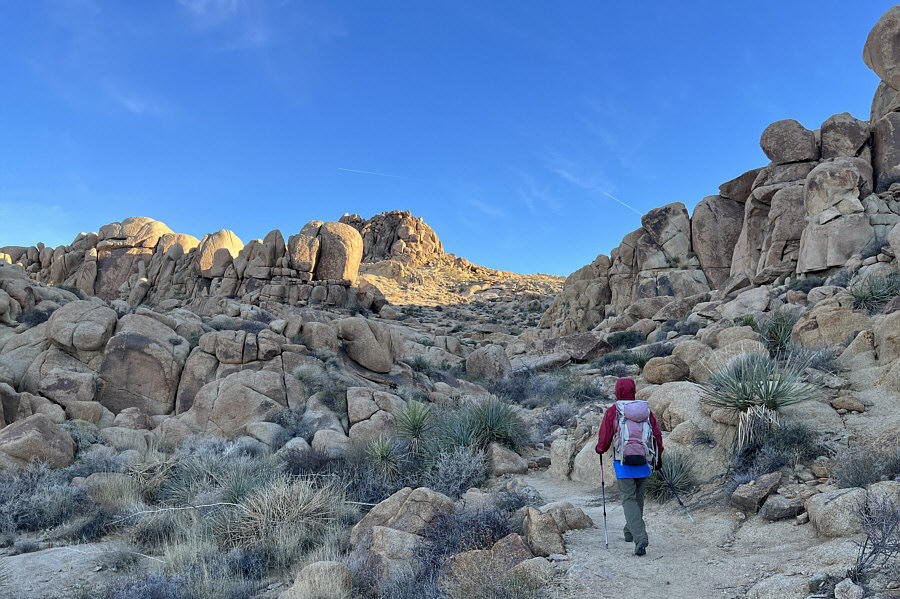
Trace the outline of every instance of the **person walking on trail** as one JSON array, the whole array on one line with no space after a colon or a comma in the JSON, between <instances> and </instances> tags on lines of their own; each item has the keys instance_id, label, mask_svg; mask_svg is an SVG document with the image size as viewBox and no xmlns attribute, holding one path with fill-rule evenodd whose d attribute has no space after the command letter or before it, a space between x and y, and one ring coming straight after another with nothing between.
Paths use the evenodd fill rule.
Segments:
<instances>
[{"instance_id":1,"label":"person walking on trail","mask_svg":"<svg viewBox=\"0 0 900 599\"><path fill-rule=\"evenodd\" d=\"M616 404L606 410L599 431L596 452L601 455L611 447L616 478L626 519L624 530L625 541L635 543L634 555L644 556L649 542L643 517L643 510L647 478L654 468L661 467L660 457L663 451L661 431L646 401L639 401L635 399L636 385L631 378L619 378L616 383Z\"/></svg>"}]
</instances>

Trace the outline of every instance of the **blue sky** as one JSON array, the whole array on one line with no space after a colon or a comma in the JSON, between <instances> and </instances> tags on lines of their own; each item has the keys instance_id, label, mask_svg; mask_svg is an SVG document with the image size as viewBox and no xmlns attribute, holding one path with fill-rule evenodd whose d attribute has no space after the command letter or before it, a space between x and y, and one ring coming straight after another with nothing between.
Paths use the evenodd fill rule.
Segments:
<instances>
[{"instance_id":1,"label":"blue sky","mask_svg":"<svg viewBox=\"0 0 900 599\"><path fill-rule=\"evenodd\" d=\"M0 1L0 245L66 244L77 234L129 216L151 216L177 231L198 236L223 228L232 229L246 242L278 227L287 238L309 220L337 220L345 211L368 217L387 210L409 210L433 226L447 250L486 266L513 271L567 274L618 245L622 236L640 225L640 213L676 200L692 207L726 180L768 162L758 145L760 133L772 121L793 117L813 130L831 115L845 111L866 120L878 78L861 61L862 48L869 30L892 3L824 0L731 2L572 2L432 0L426 2L182 0L176 1Z\"/></svg>"}]
</instances>

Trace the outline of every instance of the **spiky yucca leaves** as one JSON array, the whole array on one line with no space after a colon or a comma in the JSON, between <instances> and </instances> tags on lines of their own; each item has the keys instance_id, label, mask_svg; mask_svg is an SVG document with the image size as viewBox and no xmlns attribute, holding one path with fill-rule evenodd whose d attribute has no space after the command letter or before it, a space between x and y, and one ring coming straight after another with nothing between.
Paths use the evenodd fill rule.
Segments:
<instances>
[{"instance_id":1,"label":"spiky yucca leaves","mask_svg":"<svg viewBox=\"0 0 900 599\"><path fill-rule=\"evenodd\" d=\"M388 480L394 480L399 476L401 469L401 462L404 458L402 449L397 441L381 436L372 439L366 444L364 450L367 457L371 460L375 471Z\"/></svg>"},{"instance_id":2,"label":"spiky yucca leaves","mask_svg":"<svg viewBox=\"0 0 900 599\"><path fill-rule=\"evenodd\" d=\"M760 340L764 343L772 356L776 358L783 358L789 346L791 334L793 328L799 319L799 315L794 315L785 313L777 312L762 323L759 327Z\"/></svg>"},{"instance_id":3,"label":"spiky yucca leaves","mask_svg":"<svg viewBox=\"0 0 900 599\"><path fill-rule=\"evenodd\" d=\"M803 402L815 397L817 392L816 388L801 379L807 365L790 359L782 365L776 360L766 355L745 353L734 357L713 372L709 380L701 385L704 403L719 408L731 409L743 412L754 406L761 405L775 412L782 407Z\"/></svg>"},{"instance_id":4,"label":"spiky yucca leaves","mask_svg":"<svg viewBox=\"0 0 900 599\"><path fill-rule=\"evenodd\" d=\"M516 449L529 441L528 427L510 406L494 399L480 402L467 408L471 415L471 421L475 429L475 438L480 446L485 447L494 442Z\"/></svg>"},{"instance_id":5,"label":"spiky yucca leaves","mask_svg":"<svg viewBox=\"0 0 900 599\"><path fill-rule=\"evenodd\" d=\"M429 405L415 401L410 401L396 422L398 435L408 441L410 451L417 454L422 453L426 446L430 433L434 427L434 423Z\"/></svg>"},{"instance_id":6,"label":"spiky yucca leaves","mask_svg":"<svg viewBox=\"0 0 900 599\"><path fill-rule=\"evenodd\" d=\"M864 309L871 313L877 312L893 298L900 294L900 270L895 270L886 275L865 277L865 279L849 288L847 290L853 298L853 308L858 309Z\"/></svg>"},{"instance_id":7,"label":"spiky yucca leaves","mask_svg":"<svg viewBox=\"0 0 900 599\"><path fill-rule=\"evenodd\" d=\"M662 472L679 494L689 491L694 484L693 467L693 462L689 454L685 454L677 451L668 451L663 454L662 461ZM654 470L648 478L646 491L647 495L662 503L674 497L671 489L659 471Z\"/></svg>"},{"instance_id":8,"label":"spiky yucca leaves","mask_svg":"<svg viewBox=\"0 0 900 599\"><path fill-rule=\"evenodd\" d=\"M766 435L775 427L779 426L778 414L763 405L754 405L740 413L733 443L733 453L738 455L756 441Z\"/></svg>"}]
</instances>

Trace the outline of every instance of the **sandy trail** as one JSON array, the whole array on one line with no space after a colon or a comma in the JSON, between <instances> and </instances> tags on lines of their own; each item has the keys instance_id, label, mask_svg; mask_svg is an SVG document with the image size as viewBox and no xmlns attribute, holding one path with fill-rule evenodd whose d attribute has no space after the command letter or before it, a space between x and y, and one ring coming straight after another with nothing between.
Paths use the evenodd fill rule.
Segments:
<instances>
[{"instance_id":1,"label":"sandy trail","mask_svg":"<svg viewBox=\"0 0 900 599\"><path fill-rule=\"evenodd\" d=\"M634 544L623 540L624 514L615 489L615 481L606 487L609 549L604 546L603 519L600 491L582 483L553 479L542 472L524 477L525 482L538 490L546 502L567 501L584 510L594 520L595 528L566 533L565 538L569 561L561 564L568 570L557 595L571 599L610 597L736 598L748 596L748 589L762 579L773 578L773 584L796 589L796 594L785 594L784 597L806 597L809 577L822 568L823 563L850 563L856 552L852 543L818 537L812 525L795 526L792 520L768 524L755 515L741 521L736 510L723 501L690 510L697 523L692 523L674 500L662 505L649 500L644 508L650 541L646 557L633 556Z\"/></svg>"}]
</instances>

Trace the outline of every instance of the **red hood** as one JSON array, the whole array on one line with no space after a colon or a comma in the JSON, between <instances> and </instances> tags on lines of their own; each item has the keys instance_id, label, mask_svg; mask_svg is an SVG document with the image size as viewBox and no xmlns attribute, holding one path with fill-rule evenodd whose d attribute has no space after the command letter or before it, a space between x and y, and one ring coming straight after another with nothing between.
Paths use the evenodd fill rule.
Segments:
<instances>
[{"instance_id":1,"label":"red hood","mask_svg":"<svg viewBox=\"0 0 900 599\"><path fill-rule=\"evenodd\" d=\"M615 388L616 397L617 401L621 401L634 400L635 398L636 389L635 382L629 378L621 378L617 380Z\"/></svg>"}]
</instances>

